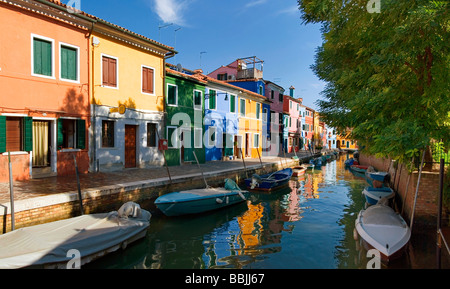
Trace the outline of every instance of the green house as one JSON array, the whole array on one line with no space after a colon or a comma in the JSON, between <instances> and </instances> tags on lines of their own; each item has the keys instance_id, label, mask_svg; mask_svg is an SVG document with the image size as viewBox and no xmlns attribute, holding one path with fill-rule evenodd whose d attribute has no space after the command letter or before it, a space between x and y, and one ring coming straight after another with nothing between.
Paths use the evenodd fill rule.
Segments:
<instances>
[{"instance_id":1,"label":"green house","mask_svg":"<svg viewBox=\"0 0 450 289\"><path fill-rule=\"evenodd\" d=\"M201 74L193 71L177 69L169 64L166 68L165 86L166 92L166 99L165 103L167 116L165 125L166 125L165 135L168 142L168 149L165 153L166 161L169 166L174 166L186 163L196 163L195 155L200 163L205 163L205 151L203 141L204 97L206 82L202 79Z\"/></svg>"}]
</instances>

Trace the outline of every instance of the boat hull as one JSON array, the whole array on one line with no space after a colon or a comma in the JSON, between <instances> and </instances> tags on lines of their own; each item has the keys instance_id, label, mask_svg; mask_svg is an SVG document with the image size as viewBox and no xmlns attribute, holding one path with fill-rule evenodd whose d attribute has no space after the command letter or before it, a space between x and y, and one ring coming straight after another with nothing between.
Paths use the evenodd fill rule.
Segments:
<instances>
[{"instance_id":1,"label":"boat hull","mask_svg":"<svg viewBox=\"0 0 450 289\"><path fill-rule=\"evenodd\" d=\"M307 170L307 168L302 166L296 166L298 167L293 167L293 172L292 176L296 177L304 175L306 170Z\"/></svg>"},{"instance_id":2,"label":"boat hull","mask_svg":"<svg viewBox=\"0 0 450 289\"><path fill-rule=\"evenodd\" d=\"M381 259L385 262L389 262L402 256L411 236L411 232L404 219L391 208L384 205L378 204L361 211L355 221L355 228L359 236L366 244L366 249L373 248L379 251Z\"/></svg>"},{"instance_id":3,"label":"boat hull","mask_svg":"<svg viewBox=\"0 0 450 289\"><path fill-rule=\"evenodd\" d=\"M252 190L258 190L267 191L274 190L280 188L288 183L291 178L293 174L293 169L289 168L271 174L267 174L262 176L260 176L261 182L260 180L256 186L257 187L252 188L252 178L245 179L245 183L246 187ZM270 177L273 176L273 178Z\"/></svg>"},{"instance_id":4,"label":"boat hull","mask_svg":"<svg viewBox=\"0 0 450 289\"><path fill-rule=\"evenodd\" d=\"M384 182L389 173L385 172L371 172L367 171L366 174L367 177L377 181Z\"/></svg>"},{"instance_id":5,"label":"boat hull","mask_svg":"<svg viewBox=\"0 0 450 289\"><path fill-rule=\"evenodd\" d=\"M167 216L177 216L193 214L197 214L219 209L240 203L246 200L249 195L249 191L229 191L223 188L211 188L209 189L184 191L171 193L161 196L155 201L155 205Z\"/></svg>"},{"instance_id":6,"label":"boat hull","mask_svg":"<svg viewBox=\"0 0 450 289\"><path fill-rule=\"evenodd\" d=\"M387 187L379 188L366 187L363 191L364 197L365 195L366 200L369 205L376 205L381 198L391 199L395 196L395 192L390 188Z\"/></svg>"}]
</instances>

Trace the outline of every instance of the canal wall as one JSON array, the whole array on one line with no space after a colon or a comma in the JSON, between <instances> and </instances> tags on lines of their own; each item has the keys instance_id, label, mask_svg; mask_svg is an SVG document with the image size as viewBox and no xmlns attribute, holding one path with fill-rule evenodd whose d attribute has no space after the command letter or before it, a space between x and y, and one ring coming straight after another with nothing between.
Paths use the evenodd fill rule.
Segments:
<instances>
[{"instance_id":1,"label":"canal wall","mask_svg":"<svg viewBox=\"0 0 450 289\"><path fill-rule=\"evenodd\" d=\"M129 201L137 202L143 208L153 213L159 213L154 204L157 197L170 192L204 187L205 183L201 173L193 173L180 176L172 176L172 181L167 177L94 188L82 189L82 202L85 214L101 213L120 209L121 205ZM14 207L15 229L71 218L81 214L77 190L64 193L61 193L15 201ZM213 187L222 186L226 178L232 179L239 184L243 183L244 179L255 173L260 175L276 171L287 167L291 167L303 162L307 162L311 157L304 157L299 160L289 159L283 159L277 162L247 166L247 169L228 169L204 172L204 176L208 185ZM0 204L0 233L5 233L11 231L10 203Z\"/></svg>"},{"instance_id":2,"label":"canal wall","mask_svg":"<svg viewBox=\"0 0 450 289\"><path fill-rule=\"evenodd\" d=\"M395 201L398 211L401 212L403 206L403 216L408 223L410 222L414 206L415 193L419 177L419 172L414 170L411 174L410 179L408 184L409 173L405 165L398 165L398 167L391 164L392 160L377 158L371 156L360 154L359 161L361 165L371 166L380 171L389 171L391 178L390 182L391 188L397 192ZM429 227L435 227L437 219L438 211L439 177L439 172L429 171L422 171L418 191L416 206L414 214L414 225ZM443 220L448 222L449 215L447 209L443 207Z\"/></svg>"}]
</instances>

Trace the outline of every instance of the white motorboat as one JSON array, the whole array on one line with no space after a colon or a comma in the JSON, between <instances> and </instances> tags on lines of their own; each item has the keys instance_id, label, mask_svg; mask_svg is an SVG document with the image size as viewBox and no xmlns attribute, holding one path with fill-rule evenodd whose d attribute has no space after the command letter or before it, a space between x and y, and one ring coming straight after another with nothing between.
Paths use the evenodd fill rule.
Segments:
<instances>
[{"instance_id":1,"label":"white motorboat","mask_svg":"<svg viewBox=\"0 0 450 289\"><path fill-rule=\"evenodd\" d=\"M379 204L369 207L365 210L361 210L355 222L355 229L364 242L366 250L372 248L376 249L381 253L380 256L383 261L387 262L401 256L409 241L411 234L410 229L403 218L390 207L383 204Z\"/></svg>"},{"instance_id":2,"label":"white motorboat","mask_svg":"<svg viewBox=\"0 0 450 289\"><path fill-rule=\"evenodd\" d=\"M0 269L31 268L67 268L70 262L77 258L78 265L80 266L120 248L125 248L130 243L144 237L150 224L151 213L140 208L138 204L128 202L117 211L106 213L84 215L68 219L19 229L0 235Z\"/></svg>"}]
</instances>

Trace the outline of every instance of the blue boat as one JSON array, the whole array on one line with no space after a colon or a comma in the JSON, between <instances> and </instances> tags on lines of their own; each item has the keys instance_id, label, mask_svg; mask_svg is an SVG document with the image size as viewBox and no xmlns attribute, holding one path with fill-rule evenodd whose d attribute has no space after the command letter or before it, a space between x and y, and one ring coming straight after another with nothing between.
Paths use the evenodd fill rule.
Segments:
<instances>
[{"instance_id":1,"label":"blue boat","mask_svg":"<svg viewBox=\"0 0 450 289\"><path fill-rule=\"evenodd\" d=\"M388 172L379 172L371 171L367 170L366 173L366 177L382 182L384 182L389 174Z\"/></svg>"},{"instance_id":2,"label":"blue boat","mask_svg":"<svg viewBox=\"0 0 450 289\"><path fill-rule=\"evenodd\" d=\"M377 204L379 200L383 198L390 199L394 197L395 195L394 191L390 188L386 187L379 188L367 187L362 192L365 196L366 200L369 205L373 205Z\"/></svg>"},{"instance_id":3,"label":"blue boat","mask_svg":"<svg viewBox=\"0 0 450 289\"><path fill-rule=\"evenodd\" d=\"M293 174L293 170L290 168L286 168L288 169L281 170L273 173L260 176L256 174L253 175L252 178L245 179L245 183L247 188L254 190L263 190L267 191L276 189L288 183L291 178Z\"/></svg>"},{"instance_id":4,"label":"blue boat","mask_svg":"<svg viewBox=\"0 0 450 289\"><path fill-rule=\"evenodd\" d=\"M250 192L241 190L234 181L227 179L225 181L225 187L221 188L213 188L209 187L202 189L197 189L175 192L164 195L155 200L155 205L167 216L176 216L202 213L214 210L219 209L246 201L249 196Z\"/></svg>"}]
</instances>

